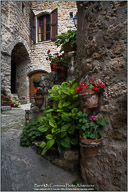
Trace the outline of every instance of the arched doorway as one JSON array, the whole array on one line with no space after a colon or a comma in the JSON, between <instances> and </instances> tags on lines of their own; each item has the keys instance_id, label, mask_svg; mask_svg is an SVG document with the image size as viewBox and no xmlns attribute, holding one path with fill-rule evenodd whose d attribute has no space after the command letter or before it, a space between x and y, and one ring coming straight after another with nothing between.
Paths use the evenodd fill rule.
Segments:
<instances>
[{"instance_id":1,"label":"arched doorway","mask_svg":"<svg viewBox=\"0 0 128 192\"><path fill-rule=\"evenodd\" d=\"M30 98L30 102L32 102L32 97L34 93L35 88L34 87L32 79L35 78L40 78L42 75L48 73L46 71L40 70L36 70L28 74L29 78L29 86L30 84L29 88Z\"/></svg>"},{"instance_id":2,"label":"arched doorway","mask_svg":"<svg viewBox=\"0 0 128 192\"><path fill-rule=\"evenodd\" d=\"M23 104L27 103L28 99L29 90L28 88L27 75L27 71L26 69L29 64L30 64L30 61L28 53L23 43L17 43L14 47L11 54L11 93L17 95L21 103Z\"/></svg>"}]
</instances>

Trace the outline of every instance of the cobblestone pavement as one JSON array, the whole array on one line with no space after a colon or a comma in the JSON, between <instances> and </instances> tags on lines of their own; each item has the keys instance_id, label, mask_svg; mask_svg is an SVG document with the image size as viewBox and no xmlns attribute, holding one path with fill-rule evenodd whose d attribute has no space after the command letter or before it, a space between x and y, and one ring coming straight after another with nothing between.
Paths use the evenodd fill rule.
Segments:
<instances>
[{"instance_id":1,"label":"cobblestone pavement","mask_svg":"<svg viewBox=\"0 0 128 192\"><path fill-rule=\"evenodd\" d=\"M23 147L19 146L19 139L24 125L25 119L24 120L25 112L23 109L19 108L14 108L11 110L2 112L1 117L2 115L2 150L1 148L2 154L2 191L34 191L34 185L37 186L38 184L38 189L40 189L41 185L46 184L51 184L51 186L55 184L62 185L60 184L65 184L67 183L72 184L72 180L73 181L78 178L77 174L75 174L65 171L57 166L53 165L48 161L39 155L29 147Z\"/></svg>"}]
</instances>

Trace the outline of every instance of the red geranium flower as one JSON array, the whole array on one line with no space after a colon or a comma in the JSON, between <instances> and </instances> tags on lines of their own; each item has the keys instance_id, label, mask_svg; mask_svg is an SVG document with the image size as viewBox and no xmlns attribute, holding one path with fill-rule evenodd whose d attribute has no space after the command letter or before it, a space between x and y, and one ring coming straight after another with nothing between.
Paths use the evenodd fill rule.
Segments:
<instances>
[{"instance_id":1,"label":"red geranium flower","mask_svg":"<svg viewBox=\"0 0 128 192\"><path fill-rule=\"evenodd\" d=\"M98 90L98 88L96 87L92 87L92 90Z\"/></svg>"}]
</instances>

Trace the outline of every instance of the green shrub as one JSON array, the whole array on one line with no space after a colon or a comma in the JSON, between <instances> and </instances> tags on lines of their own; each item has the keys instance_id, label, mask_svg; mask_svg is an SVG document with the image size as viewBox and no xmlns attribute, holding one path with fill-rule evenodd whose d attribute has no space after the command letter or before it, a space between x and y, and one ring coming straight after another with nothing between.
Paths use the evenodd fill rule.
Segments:
<instances>
[{"instance_id":1,"label":"green shrub","mask_svg":"<svg viewBox=\"0 0 128 192\"><path fill-rule=\"evenodd\" d=\"M57 39L55 43L55 44L58 48L60 45L62 46L66 44L67 43L71 43L69 44L73 47L75 45L76 39L76 30L69 30L65 33L61 33L60 35L57 35Z\"/></svg>"},{"instance_id":2,"label":"green shrub","mask_svg":"<svg viewBox=\"0 0 128 192\"><path fill-rule=\"evenodd\" d=\"M38 129L45 135L45 138L40 145L43 149L42 155L43 154L45 154L53 145L57 146L59 153L60 153L66 149L72 147L73 145L76 146L78 145L79 137L78 129L76 129L77 113L79 109L79 104L78 95L75 95L74 91L77 86L79 86L75 82L75 80L73 80L68 82L64 82L60 85L54 85L49 91L50 95L48 99L52 105L52 107L47 107L44 112L44 115L39 118L39 123L40 121L41 125Z\"/></svg>"},{"instance_id":3,"label":"green shrub","mask_svg":"<svg viewBox=\"0 0 128 192\"><path fill-rule=\"evenodd\" d=\"M27 123L23 129L23 131L21 135L20 141L20 145L23 146L30 146L33 141L37 139L40 139L42 137L42 133L38 130L38 126L39 128L41 124L38 122L38 119L35 119L31 120L28 124Z\"/></svg>"}]
</instances>

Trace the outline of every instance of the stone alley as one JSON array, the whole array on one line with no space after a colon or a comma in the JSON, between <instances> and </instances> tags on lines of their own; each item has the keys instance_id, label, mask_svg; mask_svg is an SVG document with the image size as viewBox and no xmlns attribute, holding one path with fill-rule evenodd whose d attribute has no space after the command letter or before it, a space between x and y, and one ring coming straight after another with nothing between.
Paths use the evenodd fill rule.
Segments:
<instances>
[{"instance_id":1,"label":"stone alley","mask_svg":"<svg viewBox=\"0 0 128 192\"><path fill-rule=\"evenodd\" d=\"M67 183L72 184L73 181L78 178L77 174L73 174L62 169L56 166L51 164L50 162L39 155L30 147L29 148L20 146L20 137L25 121L25 112L23 109L19 108L12 108L14 109L2 112L2 148L2 184L2 191L33 191L34 189L34 185L52 184L56 184L60 185L65 184Z\"/></svg>"}]
</instances>

